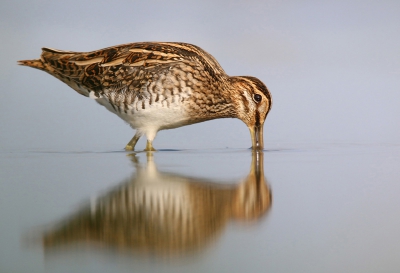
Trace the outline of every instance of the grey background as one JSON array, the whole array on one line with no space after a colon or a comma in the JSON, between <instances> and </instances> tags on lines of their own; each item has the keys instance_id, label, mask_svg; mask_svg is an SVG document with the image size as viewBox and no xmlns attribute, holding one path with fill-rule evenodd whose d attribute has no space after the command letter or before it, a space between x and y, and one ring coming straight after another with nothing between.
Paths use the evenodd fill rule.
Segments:
<instances>
[{"instance_id":1,"label":"grey background","mask_svg":"<svg viewBox=\"0 0 400 273\"><path fill-rule=\"evenodd\" d=\"M400 1L171 1L0 1L0 272L294 272L398 272L400 267L399 207L400 117ZM230 221L212 243L192 257L170 261L137 255L120 255L107 248L72 247L47 253L40 244L29 242L29 234L40 234L43 228L63 219L93 198L121 184L136 171L123 148L133 135L133 130L121 120L93 101L78 94L60 81L41 71L18 66L17 60L39 58L42 46L67 50L88 51L118 44L139 41L180 41L196 44L213 54L229 75L251 75L260 78L271 90L275 102L265 124L264 170L273 195L272 209L262 220L250 223ZM180 150L155 152L154 159L159 171L213 181L222 184L238 184L249 174L251 157L249 131L240 120L225 119L159 132L154 144L155 148ZM145 153L138 153L140 163L147 161ZM141 139L137 148L143 149L145 144Z\"/></svg>"},{"instance_id":2,"label":"grey background","mask_svg":"<svg viewBox=\"0 0 400 273\"><path fill-rule=\"evenodd\" d=\"M266 122L265 131L266 148L295 142L352 143L398 143L400 134L400 107L400 1L352 1L117 1L1 1L0 6L0 58L1 63L0 84L0 144L2 149L102 149L121 150L134 133L132 129L93 101L76 93L66 85L42 71L17 66L16 60L38 58L43 46L74 51L89 51L123 43L143 41L182 41L198 45L215 56L229 75L251 75L260 78L271 90L274 101L273 108ZM155 141L155 148L201 148L250 147L249 131L241 121L228 119L213 121L169 131L161 131ZM138 147L145 147L142 139Z\"/></svg>"}]
</instances>

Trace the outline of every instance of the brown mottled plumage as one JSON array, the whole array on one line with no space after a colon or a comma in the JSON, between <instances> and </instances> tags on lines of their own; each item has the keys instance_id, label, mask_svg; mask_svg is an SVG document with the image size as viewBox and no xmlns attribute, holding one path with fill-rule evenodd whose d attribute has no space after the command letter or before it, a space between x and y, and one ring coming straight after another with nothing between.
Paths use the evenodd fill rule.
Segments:
<instances>
[{"instance_id":1,"label":"brown mottled plumage","mask_svg":"<svg viewBox=\"0 0 400 273\"><path fill-rule=\"evenodd\" d=\"M235 77L229 77L214 58L199 47L190 44L182 43L145 42L120 45L86 53L55 50L56 49L44 48L40 59L33 60L19 61L19 64L36 68L47 72L67 84L79 93L92 98L112 112L116 114L137 130L135 135L125 148L132 151L142 134L146 134L147 142L146 150L154 150L151 143L159 130L170 129L218 118L239 118L249 127L252 139L253 149L263 149L263 125L266 117L271 107L272 99L270 93L264 84L256 78L247 76Z\"/></svg>"}]
</instances>

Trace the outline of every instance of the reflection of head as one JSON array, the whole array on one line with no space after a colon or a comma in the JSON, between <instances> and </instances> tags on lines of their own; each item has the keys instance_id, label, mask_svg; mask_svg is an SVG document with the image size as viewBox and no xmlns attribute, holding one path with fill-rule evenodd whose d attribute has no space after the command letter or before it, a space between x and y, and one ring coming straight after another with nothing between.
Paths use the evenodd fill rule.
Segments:
<instances>
[{"instance_id":1,"label":"reflection of head","mask_svg":"<svg viewBox=\"0 0 400 273\"><path fill-rule=\"evenodd\" d=\"M232 217L239 220L249 221L250 220L255 220L261 217L267 212L271 205L272 200L272 196L269 188L265 183L264 179L261 181L257 181L254 175L249 175L245 183L240 184L236 190L234 196L232 204Z\"/></svg>"},{"instance_id":2,"label":"reflection of head","mask_svg":"<svg viewBox=\"0 0 400 273\"><path fill-rule=\"evenodd\" d=\"M232 218L243 220L254 220L259 218L267 212L271 205L272 197L270 190L266 182L264 174L263 151L252 151L252 159L250 173L245 180L236 190L234 196L234 200L232 203Z\"/></svg>"}]
</instances>

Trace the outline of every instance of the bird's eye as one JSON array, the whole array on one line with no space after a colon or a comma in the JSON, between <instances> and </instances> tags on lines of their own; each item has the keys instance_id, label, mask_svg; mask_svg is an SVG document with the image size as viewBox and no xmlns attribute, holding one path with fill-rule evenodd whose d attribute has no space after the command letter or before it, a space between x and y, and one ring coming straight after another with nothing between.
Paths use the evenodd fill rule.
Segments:
<instances>
[{"instance_id":1,"label":"bird's eye","mask_svg":"<svg viewBox=\"0 0 400 273\"><path fill-rule=\"evenodd\" d=\"M256 103L257 103L261 102L262 98L262 96L258 94L254 94L253 98Z\"/></svg>"}]
</instances>

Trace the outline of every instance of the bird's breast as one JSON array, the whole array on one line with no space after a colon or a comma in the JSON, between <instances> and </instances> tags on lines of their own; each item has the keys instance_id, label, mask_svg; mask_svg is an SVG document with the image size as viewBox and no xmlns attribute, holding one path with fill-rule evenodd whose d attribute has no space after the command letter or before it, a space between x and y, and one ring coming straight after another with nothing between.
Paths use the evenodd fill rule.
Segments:
<instances>
[{"instance_id":1,"label":"bird's breast","mask_svg":"<svg viewBox=\"0 0 400 273\"><path fill-rule=\"evenodd\" d=\"M182 95L172 94L169 96L165 96L165 94L154 94L135 98L128 104L124 104L118 107L109 100L104 98L100 98L95 101L106 107L110 111L114 113L129 124L132 127L136 129L141 129L145 131L145 128L151 127L156 130L177 128L178 127L190 124L190 117L187 112L187 103Z\"/></svg>"}]
</instances>

